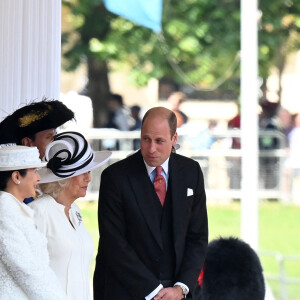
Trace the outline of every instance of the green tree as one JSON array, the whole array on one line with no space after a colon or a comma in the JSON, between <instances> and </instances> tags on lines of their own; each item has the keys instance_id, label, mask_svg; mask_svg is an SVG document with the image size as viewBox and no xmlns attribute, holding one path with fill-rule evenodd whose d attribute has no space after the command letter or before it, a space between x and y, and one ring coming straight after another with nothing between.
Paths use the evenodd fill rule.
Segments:
<instances>
[{"instance_id":1,"label":"green tree","mask_svg":"<svg viewBox=\"0 0 300 300\"><path fill-rule=\"evenodd\" d=\"M211 1L207 0L190 0L184 1L170 0L164 2L163 25L163 38L150 30L108 12L105 8L101 0L71 0L63 2L69 9L73 26L71 30L64 33L62 42L66 43L64 50L64 66L66 70L74 70L81 63L86 63L88 71L87 95L92 98L94 110L94 125L98 127L102 126L106 113L106 105L109 92L108 72L115 66L129 68L130 72L128 80L139 86L145 85L151 77L157 78L168 77L180 83L186 83L187 81L203 88L208 87L216 81L231 64L239 50L239 30L240 16L238 0ZM174 70L170 64L170 61L183 71L185 78Z\"/></svg>"},{"instance_id":2,"label":"green tree","mask_svg":"<svg viewBox=\"0 0 300 300\"><path fill-rule=\"evenodd\" d=\"M95 127L101 127L106 118L108 96L110 91L108 77L108 73L116 68L125 68L130 71L127 79L138 86L144 86L150 78L169 78L180 84L192 84L199 89L205 90L216 84L221 77L226 73L239 52L240 46L240 0L164 0L163 17L162 21L163 35L157 35L150 30L111 13L106 10L101 0L63 0L64 5L69 8L68 18L71 19L72 28L63 34L64 50L64 67L68 70L73 70L83 63L87 64L88 78L86 93L92 99L94 111L94 123ZM280 77L286 63L288 55L299 48L300 40L300 2L289 0L259 1L261 16L259 23L259 71L264 83L262 88L266 91L266 81L272 70L277 69ZM226 83L228 88L236 90L238 96L239 68L235 68L230 76L238 80L230 80Z\"/></svg>"},{"instance_id":3,"label":"green tree","mask_svg":"<svg viewBox=\"0 0 300 300\"><path fill-rule=\"evenodd\" d=\"M282 87L281 86L281 80L282 74L287 62L288 56L293 52L299 50L300 46L300 1L284 0L274 0L272 1L260 1L259 6L261 12L259 38L259 65L260 75L263 80L263 84L262 89L265 95L267 89L266 84L267 78L274 69L277 71L279 80L279 87L278 96L280 100Z\"/></svg>"}]
</instances>

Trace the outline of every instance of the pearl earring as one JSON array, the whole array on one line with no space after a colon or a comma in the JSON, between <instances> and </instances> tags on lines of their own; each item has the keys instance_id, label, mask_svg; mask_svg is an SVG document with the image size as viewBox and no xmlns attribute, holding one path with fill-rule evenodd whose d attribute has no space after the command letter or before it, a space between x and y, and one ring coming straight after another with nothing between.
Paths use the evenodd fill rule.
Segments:
<instances>
[{"instance_id":1,"label":"pearl earring","mask_svg":"<svg viewBox=\"0 0 300 300\"><path fill-rule=\"evenodd\" d=\"M19 185L21 183L20 180L17 180L17 184Z\"/></svg>"}]
</instances>

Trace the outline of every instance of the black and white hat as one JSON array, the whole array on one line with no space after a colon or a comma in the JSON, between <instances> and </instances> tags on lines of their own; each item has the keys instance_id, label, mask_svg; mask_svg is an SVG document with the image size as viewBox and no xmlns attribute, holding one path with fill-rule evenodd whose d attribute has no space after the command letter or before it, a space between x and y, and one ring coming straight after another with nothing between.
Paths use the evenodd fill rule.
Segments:
<instances>
[{"instance_id":1,"label":"black and white hat","mask_svg":"<svg viewBox=\"0 0 300 300\"><path fill-rule=\"evenodd\" d=\"M55 136L53 141L47 145L44 159L47 163L47 167L38 171L41 177L40 183L46 183L53 182L76 176L90 171L99 167L109 160L112 153L109 151L100 151L94 152L82 134L75 132L64 132Z\"/></svg>"}]
</instances>

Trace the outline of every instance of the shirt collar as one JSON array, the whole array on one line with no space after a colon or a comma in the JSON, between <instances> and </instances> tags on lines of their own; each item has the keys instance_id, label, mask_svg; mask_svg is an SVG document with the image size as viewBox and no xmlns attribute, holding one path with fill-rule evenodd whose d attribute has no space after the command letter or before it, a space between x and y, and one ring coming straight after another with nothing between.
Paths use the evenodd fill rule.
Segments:
<instances>
[{"instance_id":1,"label":"shirt collar","mask_svg":"<svg viewBox=\"0 0 300 300\"><path fill-rule=\"evenodd\" d=\"M165 174L168 175L168 171L169 163L168 165L169 161L169 156L168 159L161 165ZM147 171L148 175L150 176L150 175L156 167L149 166L146 162L144 159L144 161Z\"/></svg>"}]
</instances>

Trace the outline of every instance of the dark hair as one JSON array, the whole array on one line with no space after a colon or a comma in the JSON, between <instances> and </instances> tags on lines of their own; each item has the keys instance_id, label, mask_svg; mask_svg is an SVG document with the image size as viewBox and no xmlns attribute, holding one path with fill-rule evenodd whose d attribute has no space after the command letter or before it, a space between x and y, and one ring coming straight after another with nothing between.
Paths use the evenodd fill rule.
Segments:
<instances>
[{"instance_id":1,"label":"dark hair","mask_svg":"<svg viewBox=\"0 0 300 300\"><path fill-rule=\"evenodd\" d=\"M121 95L117 94L111 94L110 97L111 100L115 100L117 102L122 106L123 106L123 97Z\"/></svg>"},{"instance_id":2,"label":"dark hair","mask_svg":"<svg viewBox=\"0 0 300 300\"><path fill-rule=\"evenodd\" d=\"M26 137L32 140L34 142L36 138L36 132L35 134L29 135ZM16 141L17 146L18 145L23 145L22 141L24 137L21 138Z\"/></svg>"},{"instance_id":3,"label":"dark hair","mask_svg":"<svg viewBox=\"0 0 300 300\"><path fill-rule=\"evenodd\" d=\"M141 107L138 105L133 105L132 107L131 105L131 110L134 111L135 111L139 113L141 111Z\"/></svg>"},{"instance_id":4,"label":"dark hair","mask_svg":"<svg viewBox=\"0 0 300 300\"><path fill-rule=\"evenodd\" d=\"M5 171L0 171L0 191L5 191L7 187L7 184L12 175L13 172L18 171L22 177L25 177L28 169L23 169L19 170L15 170Z\"/></svg>"}]
</instances>

